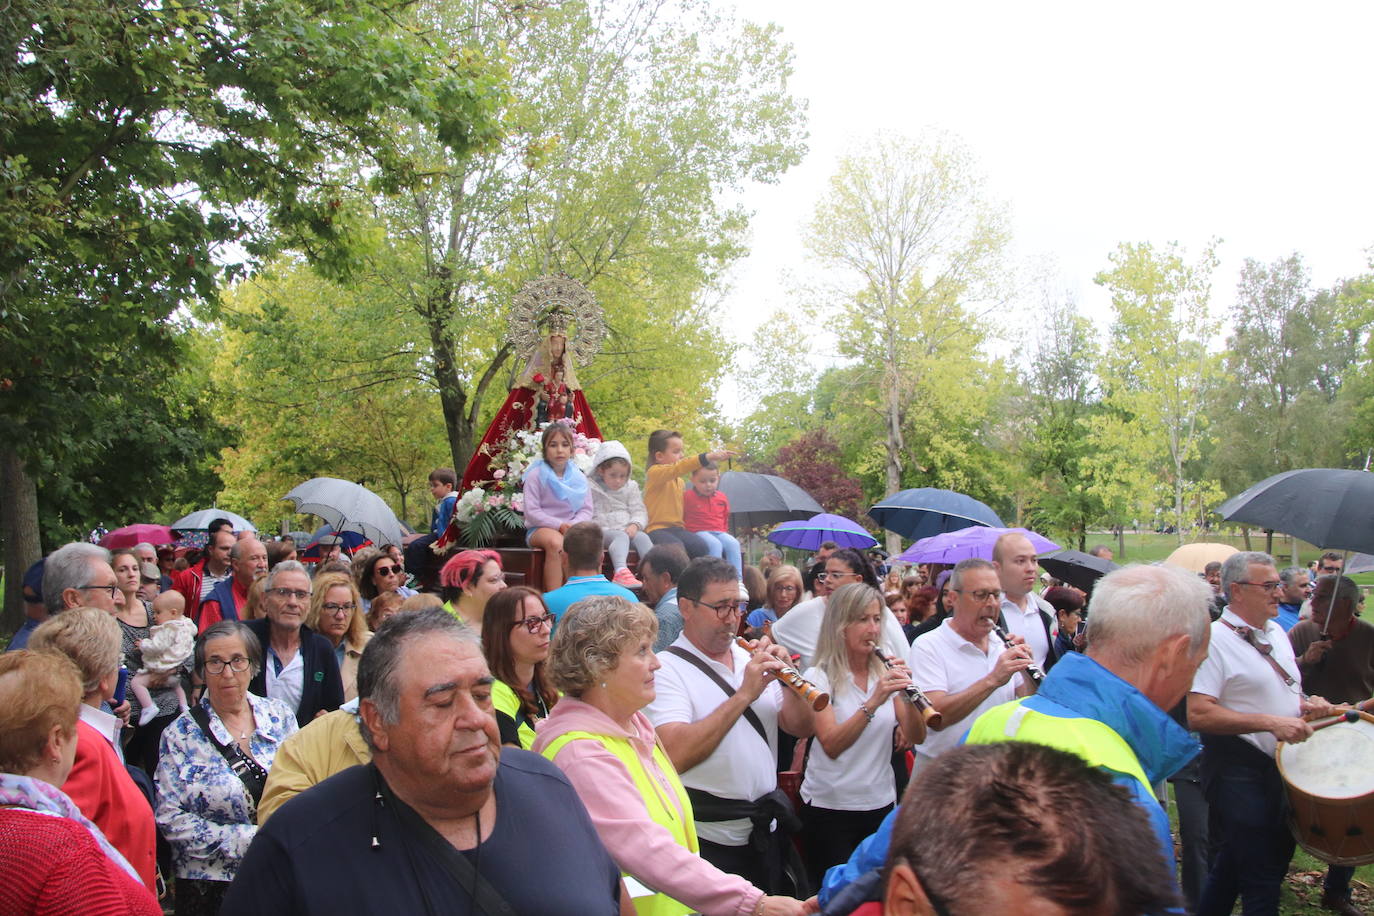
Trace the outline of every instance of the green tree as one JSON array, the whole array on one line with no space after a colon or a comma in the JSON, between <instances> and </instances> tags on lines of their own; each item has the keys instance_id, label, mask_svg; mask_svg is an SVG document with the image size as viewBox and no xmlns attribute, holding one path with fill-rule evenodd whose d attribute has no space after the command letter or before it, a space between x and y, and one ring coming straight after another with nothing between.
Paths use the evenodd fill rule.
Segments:
<instances>
[{"instance_id":1,"label":"green tree","mask_svg":"<svg viewBox=\"0 0 1374 916\"><path fill-rule=\"evenodd\" d=\"M1104 412L1091 418L1093 455L1087 460L1095 488L1117 525L1139 518L1152 519L1157 506L1169 505L1162 518L1177 527L1179 540L1222 494L1215 481L1201 478L1197 466L1222 374L1220 359L1211 349L1220 325L1209 313L1211 278L1217 264L1216 241L1208 244L1194 263L1187 262L1182 248L1174 243L1158 250L1148 243L1122 243L1110 257L1112 266L1094 279L1111 293L1114 319L1100 366Z\"/></svg>"},{"instance_id":2,"label":"green tree","mask_svg":"<svg viewBox=\"0 0 1374 916\"><path fill-rule=\"evenodd\" d=\"M1226 353L1227 381L1219 400L1227 409L1219 415L1216 430L1217 445L1211 457L1212 470L1227 492L1238 492L1272 474L1300 467L1341 466L1345 460L1345 438L1350 419L1350 399L1341 397L1343 383L1358 368L1360 340L1359 318L1355 302L1338 289L1313 293L1301 257L1297 253L1266 265L1248 258L1243 266L1231 318L1232 330Z\"/></svg>"},{"instance_id":3,"label":"green tree","mask_svg":"<svg viewBox=\"0 0 1374 916\"><path fill-rule=\"evenodd\" d=\"M910 421L923 410L923 401L978 349L982 312L976 304L996 301L1003 275L1002 254L1009 235L1001 208L989 201L971 155L951 137L931 133L920 140L881 135L860 151L843 159L807 231L806 243L822 264L833 270L840 315L835 323L841 354L855 362L854 382L867 396L862 400L881 420L884 451L884 485L888 494L902 488Z\"/></svg>"},{"instance_id":4,"label":"green tree","mask_svg":"<svg viewBox=\"0 0 1374 916\"><path fill-rule=\"evenodd\" d=\"M1096 408L1098 385L1093 371L1100 357L1090 321L1079 313L1071 300L1051 305L1043 329L1037 337L1037 350L1024 380L1025 394L1022 406L1030 430L1018 451L1039 487L1029 506L1029 521L1036 530L1064 534L1077 543L1079 550L1085 550L1087 527L1103 516L1103 504L1087 473L1085 460L1090 452L1090 419Z\"/></svg>"},{"instance_id":5,"label":"green tree","mask_svg":"<svg viewBox=\"0 0 1374 916\"><path fill-rule=\"evenodd\" d=\"M453 461L464 465L492 408L515 369L502 338L509 301L525 279L560 270L587 283L606 310L612 331L607 351L582 378L597 411L609 411L624 436L653 425L652 417L684 414L698 426L712 394L712 372L728 362L732 349L711 320L704 299L730 262L742 253L746 213L724 203L724 194L750 181L770 181L801 158L803 107L786 92L792 55L775 28L740 24L696 1L600 2L559 4L519 18L482 4L433 7L427 20L438 34L500 40L508 50L512 97L501 113L503 142L483 149L445 153L422 125L402 122L398 130L429 157L423 180L411 193L380 208L388 249L370 265L379 282L403 294L423 329Z\"/></svg>"},{"instance_id":6,"label":"green tree","mask_svg":"<svg viewBox=\"0 0 1374 916\"><path fill-rule=\"evenodd\" d=\"M184 355L179 309L191 299L213 303L221 276L236 274L278 244L290 242L336 271L348 267L349 218L341 203L336 157L348 150L367 151L372 165L369 179L378 190L396 190L414 177L410 152L391 128L398 112L433 126L434 135L450 149L464 149L490 136L488 116L498 94L498 75L478 54L441 54L423 35L400 27L407 2L264 0L111 3L107 0L21 0L0 10L5 59L0 71L0 313L0 465L13 492L30 492L40 456L62 472L77 466L79 454L118 447L100 419L148 395L146 372L171 374ZM40 513L5 513L8 568L23 568L41 546L35 532L7 526L32 523ZM12 623L20 612L17 580L11 577L5 616Z\"/></svg>"}]
</instances>

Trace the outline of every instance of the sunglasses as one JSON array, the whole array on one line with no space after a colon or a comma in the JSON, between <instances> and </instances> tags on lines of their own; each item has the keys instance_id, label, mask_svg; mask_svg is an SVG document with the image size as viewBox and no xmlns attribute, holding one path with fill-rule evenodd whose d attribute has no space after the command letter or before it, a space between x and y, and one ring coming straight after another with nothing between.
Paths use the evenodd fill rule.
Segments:
<instances>
[{"instance_id":1,"label":"sunglasses","mask_svg":"<svg viewBox=\"0 0 1374 916\"><path fill-rule=\"evenodd\" d=\"M397 566L392 566L386 567L376 566L373 571L378 575L385 576L399 575L404 573L404 568Z\"/></svg>"}]
</instances>

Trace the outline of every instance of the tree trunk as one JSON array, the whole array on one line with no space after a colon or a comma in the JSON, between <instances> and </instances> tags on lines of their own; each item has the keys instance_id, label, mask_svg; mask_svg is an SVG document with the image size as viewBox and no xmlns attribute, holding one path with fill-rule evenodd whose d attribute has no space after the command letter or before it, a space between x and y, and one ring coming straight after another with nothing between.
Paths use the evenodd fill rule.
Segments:
<instances>
[{"instance_id":1,"label":"tree trunk","mask_svg":"<svg viewBox=\"0 0 1374 916\"><path fill-rule=\"evenodd\" d=\"M1273 537L1274 533L1273 529L1265 529L1266 542L1265 543L1265 552L1271 556L1273 556Z\"/></svg>"},{"instance_id":2,"label":"tree trunk","mask_svg":"<svg viewBox=\"0 0 1374 916\"><path fill-rule=\"evenodd\" d=\"M1124 525L1116 525L1117 545L1117 562L1121 562L1125 560L1126 556L1126 552L1124 538Z\"/></svg>"},{"instance_id":3,"label":"tree trunk","mask_svg":"<svg viewBox=\"0 0 1374 916\"><path fill-rule=\"evenodd\" d=\"M460 477L470 458L474 447L472 430L467 417L467 395L459 375L451 338L440 320L430 320L429 327L432 349L435 362L434 371L439 390L441 406L454 467Z\"/></svg>"},{"instance_id":4,"label":"tree trunk","mask_svg":"<svg viewBox=\"0 0 1374 916\"><path fill-rule=\"evenodd\" d=\"M1242 533L1245 550L1247 552L1252 550L1250 531L1247 525L1242 528Z\"/></svg>"},{"instance_id":5,"label":"tree trunk","mask_svg":"<svg viewBox=\"0 0 1374 916\"><path fill-rule=\"evenodd\" d=\"M22 461L12 446L0 443L0 493L4 494L0 507L0 535L4 541L4 568L8 572L0 622L0 629L7 633L14 633L24 622L22 583L23 573L42 556L38 519L36 485L28 475Z\"/></svg>"}]
</instances>

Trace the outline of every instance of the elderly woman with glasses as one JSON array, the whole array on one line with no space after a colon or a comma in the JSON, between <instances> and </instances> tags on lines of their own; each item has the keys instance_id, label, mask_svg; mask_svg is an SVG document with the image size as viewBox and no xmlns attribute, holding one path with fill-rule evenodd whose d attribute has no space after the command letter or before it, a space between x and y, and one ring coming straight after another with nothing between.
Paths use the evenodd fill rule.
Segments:
<instances>
[{"instance_id":1,"label":"elderly woman with glasses","mask_svg":"<svg viewBox=\"0 0 1374 916\"><path fill-rule=\"evenodd\" d=\"M333 647L343 683L344 701L352 701L357 695L356 683L357 667L363 651L372 634L366 623L362 600L350 576L340 573L325 573L314 578L311 607L305 623L306 627L325 637Z\"/></svg>"},{"instance_id":2,"label":"elderly woman with glasses","mask_svg":"<svg viewBox=\"0 0 1374 916\"><path fill-rule=\"evenodd\" d=\"M483 618L481 637L483 653L493 676L492 697L502 744L530 749L534 742L536 724L547 717L559 697L546 671L554 618L538 592L528 587L518 586L499 592L488 601Z\"/></svg>"},{"instance_id":3,"label":"elderly woman with glasses","mask_svg":"<svg viewBox=\"0 0 1374 916\"><path fill-rule=\"evenodd\" d=\"M771 625L799 604L803 591L803 584L800 571L793 565L780 565L773 570L767 581L766 596L764 605L748 614L747 623L750 628L765 631L771 630Z\"/></svg>"},{"instance_id":4,"label":"elderly woman with glasses","mask_svg":"<svg viewBox=\"0 0 1374 916\"><path fill-rule=\"evenodd\" d=\"M157 795L156 819L171 848L176 876L176 914L217 914L221 900L256 832L256 807L280 743L297 730L296 712L280 701L250 693L247 686L264 664L260 641L243 621L225 620L212 625L198 638L194 655L195 672L207 685L202 701L176 720L163 732L161 759L156 773Z\"/></svg>"},{"instance_id":5,"label":"elderly woman with glasses","mask_svg":"<svg viewBox=\"0 0 1374 916\"><path fill-rule=\"evenodd\" d=\"M791 898L767 896L743 878L720 871L698 855L698 843L691 805L676 771L642 708L655 698L654 672L661 666L652 648L659 623L648 608L616 596L595 596L574 603L562 617L552 642L550 664L553 681L566 694L539 729L533 749L554 761L568 777L588 810L600 838L625 875L651 892L634 898L637 913L667 916L697 912L708 915L801 913L804 904Z\"/></svg>"},{"instance_id":6,"label":"elderly woman with glasses","mask_svg":"<svg viewBox=\"0 0 1374 916\"><path fill-rule=\"evenodd\" d=\"M406 586L407 576L403 564L395 559L385 550L370 549L357 555L353 558L353 575L359 593L364 614L370 611L372 602L379 594L390 591L396 591L404 598L416 594L415 590Z\"/></svg>"}]
</instances>

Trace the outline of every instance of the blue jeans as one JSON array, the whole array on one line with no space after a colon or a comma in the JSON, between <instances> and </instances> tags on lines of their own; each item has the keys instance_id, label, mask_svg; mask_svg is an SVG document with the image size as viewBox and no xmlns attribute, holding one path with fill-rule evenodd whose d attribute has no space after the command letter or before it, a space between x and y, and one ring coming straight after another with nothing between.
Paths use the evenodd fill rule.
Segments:
<instances>
[{"instance_id":1,"label":"blue jeans","mask_svg":"<svg viewBox=\"0 0 1374 916\"><path fill-rule=\"evenodd\" d=\"M742 565L741 550L738 540L727 532L711 531L696 532L706 542L710 556L722 558L733 565L738 573L742 576Z\"/></svg>"},{"instance_id":2,"label":"blue jeans","mask_svg":"<svg viewBox=\"0 0 1374 916\"><path fill-rule=\"evenodd\" d=\"M1208 742L1203 753L1203 784L1209 807L1209 837L1215 850L1210 872L1197 907L1197 916L1229 916L1239 894L1244 916L1268 916L1279 913L1280 890L1296 845L1285 819L1284 787L1275 762L1251 746L1252 755L1243 760L1237 755L1213 753L1214 744Z\"/></svg>"}]
</instances>

